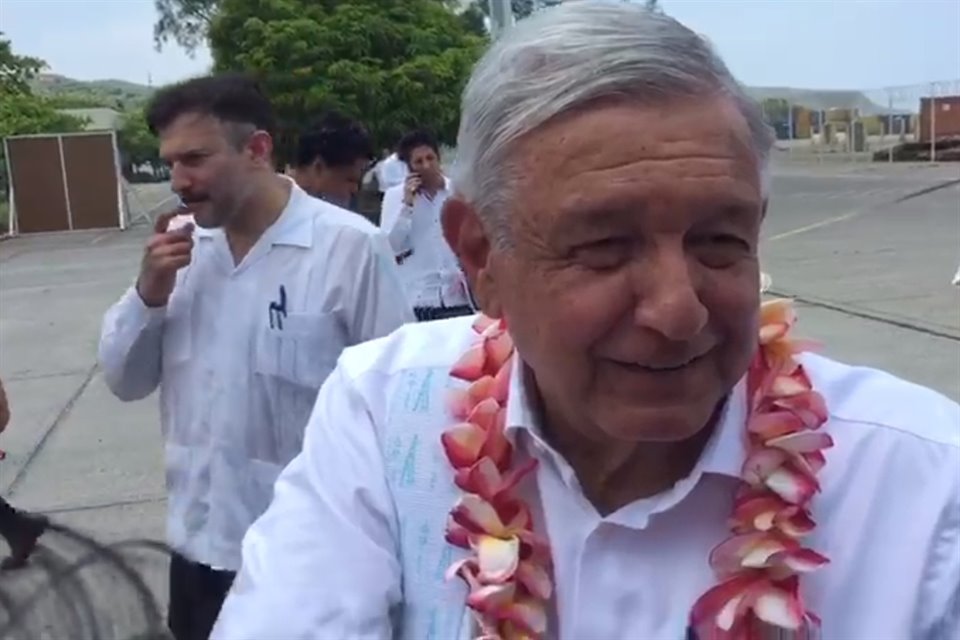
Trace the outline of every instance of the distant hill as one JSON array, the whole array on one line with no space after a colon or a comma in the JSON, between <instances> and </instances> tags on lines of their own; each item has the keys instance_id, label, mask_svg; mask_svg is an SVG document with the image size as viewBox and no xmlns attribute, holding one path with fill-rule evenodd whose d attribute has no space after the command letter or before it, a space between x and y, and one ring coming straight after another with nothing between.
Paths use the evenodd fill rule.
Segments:
<instances>
[{"instance_id":1,"label":"distant hill","mask_svg":"<svg viewBox=\"0 0 960 640\"><path fill-rule=\"evenodd\" d=\"M113 79L89 81L76 80L55 74L41 74L31 84L35 93L53 98L61 109L83 109L106 108L121 112L144 103L157 89L146 85ZM857 108L863 116L904 113L902 109L890 109L876 103L859 91L801 89L788 87L748 87L747 91L755 100L781 99L814 110L827 110L837 108Z\"/></svg>"},{"instance_id":2,"label":"distant hill","mask_svg":"<svg viewBox=\"0 0 960 640\"><path fill-rule=\"evenodd\" d=\"M154 91L153 87L121 80L107 80L81 81L54 74L42 74L32 81L32 89L36 94L50 97L62 108L106 108L122 111L139 105L146 101Z\"/></svg>"}]
</instances>

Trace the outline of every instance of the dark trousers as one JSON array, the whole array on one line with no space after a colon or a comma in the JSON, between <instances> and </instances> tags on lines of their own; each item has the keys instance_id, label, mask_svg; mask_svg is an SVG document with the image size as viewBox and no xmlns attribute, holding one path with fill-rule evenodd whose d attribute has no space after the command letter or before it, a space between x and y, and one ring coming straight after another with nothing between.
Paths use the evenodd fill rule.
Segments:
<instances>
[{"instance_id":1,"label":"dark trousers","mask_svg":"<svg viewBox=\"0 0 960 640\"><path fill-rule=\"evenodd\" d=\"M9 540L13 534L17 531L21 519L19 514L16 509L9 504L5 499L0 498L0 535Z\"/></svg>"},{"instance_id":2,"label":"dark trousers","mask_svg":"<svg viewBox=\"0 0 960 640\"><path fill-rule=\"evenodd\" d=\"M208 566L191 561L179 554L174 553L171 559L170 571L168 627L176 640L208 640L211 632L235 577L235 572L215 570Z\"/></svg>"},{"instance_id":3,"label":"dark trousers","mask_svg":"<svg viewBox=\"0 0 960 640\"><path fill-rule=\"evenodd\" d=\"M460 305L449 307L415 307L414 312L418 322L437 320L469 315L475 313L473 309L468 305Z\"/></svg>"}]
</instances>

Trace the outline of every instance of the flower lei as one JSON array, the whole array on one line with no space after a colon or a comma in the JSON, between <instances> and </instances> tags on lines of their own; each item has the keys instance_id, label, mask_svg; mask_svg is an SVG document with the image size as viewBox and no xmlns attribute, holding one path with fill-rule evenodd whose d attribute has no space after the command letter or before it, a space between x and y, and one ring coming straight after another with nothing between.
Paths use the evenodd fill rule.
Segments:
<instances>
[{"instance_id":1,"label":"flower lei","mask_svg":"<svg viewBox=\"0 0 960 640\"><path fill-rule=\"evenodd\" d=\"M775 300L761 305L758 352L747 373L748 409L745 438L747 453L730 521L731 535L712 550L708 561L719 582L696 601L690 616L690 628L703 640L751 640L764 627L794 632L797 638L806 638L821 621L805 607L799 591L799 576L829 562L823 555L802 546L800 539L815 528L808 506L819 487L816 475L826 462L822 451L834 445L829 435L817 430L827 419L825 404L795 356L811 346L788 337L796 318L789 300ZM512 469L513 447L505 435L505 408L514 346L505 324L480 315L473 326L479 338L453 367L451 376L469 382L468 388L454 390L450 409L459 422L441 436L446 456L455 470L454 482L464 493L451 512L446 537L448 543L474 552L448 569L448 579L458 575L468 586L467 606L473 611L483 640L513 640L542 638L547 628L546 606L552 594L551 557L547 541L535 531L529 507L513 493L519 482L537 466L534 459Z\"/></svg>"}]
</instances>

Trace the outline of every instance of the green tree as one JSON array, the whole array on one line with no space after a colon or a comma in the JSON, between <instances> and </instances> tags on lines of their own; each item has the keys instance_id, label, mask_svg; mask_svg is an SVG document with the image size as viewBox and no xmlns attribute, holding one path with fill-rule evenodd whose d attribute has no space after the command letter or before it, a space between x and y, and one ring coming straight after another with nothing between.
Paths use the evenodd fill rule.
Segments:
<instances>
[{"instance_id":1,"label":"green tree","mask_svg":"<svg viewBox=\"0 0 960 640\"><path fill-rule=\"evenodd\" d=\"M0 141L9 136L42 133L79 131L85 126L85 121L62 113L47 99L33 95L30 89L30 82L45 66L44 61L34 58L17 55L13 52L11 42L0 33ZM0 194L5 194L7 189L6 162L4 156L4 146L0 143ZM5 203L7 197L3 195L0 201Z\"/></svg>"},{"instance_id":2,"label":"green tree","mask_svg":"<svg viewBox=\"0 0 960 640\"><path fill-rule=\"evenodd\" d=\"M191 53L207 39L212 22L223 0L153 0L158 16L154 26L154 38L157 49L172 41ZM464 9L462 0L434 0L452 12L457 13L469 32L479 36L487 36L487 31L485 20L490 14L490 0L474 0ZM535 8L535 0L511 0L511 6L515 17L519 19L529 16ZM657 0L646 0L647 6L653 8L657 6Z\"/></svg>"},{"instance_id":3,"label":"green tree","mask_svg":"<svg viewBox=\"0 0 960 640\"><path fill-rule=\"evenodd\" d=\"M81 120L59 112L54 104L44 98L35 95L31 92L30 83L46 65L43 61L36 58L18 55L13 52L11 42L0 33L0 139L8 136L59 131L68 132L81 129L85 123Z\"/></svg>"},{"instance_id":4,"label":"green tree","mask_svg":"<svg viewBox=\"0 0 960 640\"><path fill-rule=\"evenodd\" d=\"M158 16L154 29L154 40L158 50L171 39L189 52L194 52L198 46L205 42L212 21L219 7L220 0L153 0Z\"/></svg>"},{"instance_id":5,"label":"green tree","mask_svg":"<svg viewBox=\"0 0 960 640\"><path fill-rule=\"evenodd\" d=\"M13 53L11 42L3 37L4 32L0 31L0 96L8 96L14 94L30 93L29 83L45 66L44 62L36 58L24 56L19 56Z\"/></svg>"},{"instance_id":6,"label":"green tree","mask_svg":"<svg viewBox=\"0 0 960 640\"><path fill-rule=\"evenodd\" d=\"M280 118L280 157L289 152L294 136L324 109L335 108L364 122L381 146L391 146L405 130L415 126L430 126L445 143L454 140L459 119L459 98L470 71L487 40L469 32L460 19L439 0L223 0L208 32L216 70L242 70L257 73L270 93Z\"/></svg>"},{"instance_id":7,"label":"green tree","mask_svg":"<svg viewBox=\"0 0 960 640\"><path fill-rule=\"evenodd\" d=\"M154 40L158 49L171 40L192 54L198 46L206 41L211 24L221 4L221 0L153 0L158 16L154 28ZM461 0L434 0L453 10L458 10ZM514 0L523 3L532 3L532 0Z\"/></svg>"},{"instance_id":8,"label":"green tree","mask_svg":"<svg viewBox=\"0 0 960 640\"><path fill-rule=\"evenodd\" d=\"M124 113L121 126L118 132L118 145L121 155L124 174L128 179L134 177L134 168L147 163L155 168L161 165L159 156L158 141L149 129L143 109L138 109Z\"/></svg>"}]
</instances>

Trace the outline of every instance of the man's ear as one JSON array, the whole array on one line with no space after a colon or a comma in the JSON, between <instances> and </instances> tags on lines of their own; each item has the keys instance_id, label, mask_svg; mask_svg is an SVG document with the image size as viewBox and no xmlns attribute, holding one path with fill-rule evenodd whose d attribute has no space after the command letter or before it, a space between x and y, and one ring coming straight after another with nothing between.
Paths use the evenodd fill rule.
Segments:
<instances>
[{"instance_id":1,"label":"man's ear","mask_svg":"<svg viewBox=\"0 0 960 640\"><path fill-rule=\"evenodd\" d=\"M272 166L273 144L273 140L268 132L260 130L256 130L251 136L247 143L247 149L250 155L255 161L268 166Z\"/></svg>"},{"instance_id":2,"label":"man's ear","mask_svg":"<svg viewBox=\"0 0 960 640\"><path fill-rule=\"evenodd\" d=\"M494 256L491 241L481 220L472 206L457 196L452 196L444 203L441 220L444 237L458 259L476 301L482 311L493 319L501 316L501 302L492 262Z\"/></svg>"}]
</instances>

